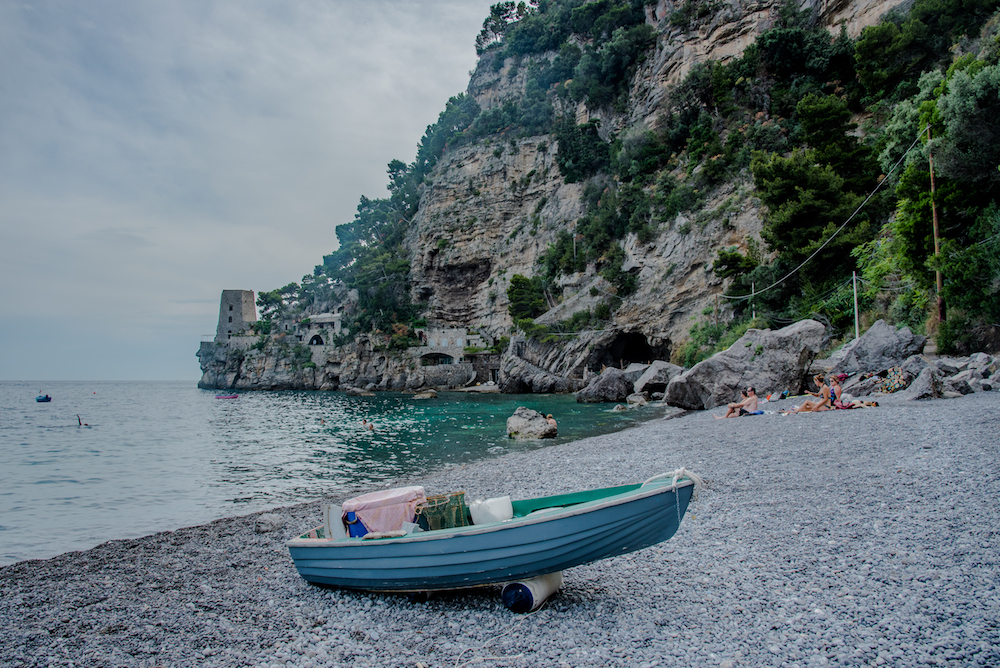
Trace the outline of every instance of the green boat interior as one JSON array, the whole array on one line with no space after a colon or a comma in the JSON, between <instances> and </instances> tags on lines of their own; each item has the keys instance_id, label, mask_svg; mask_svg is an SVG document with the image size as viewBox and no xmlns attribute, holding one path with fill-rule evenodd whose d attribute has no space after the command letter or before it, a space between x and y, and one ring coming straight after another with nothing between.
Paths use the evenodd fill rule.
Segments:
<instances>
[{"instance_id":1,"label":"green boat interior","mask_svg":"<svg viewBox=\"0 0 1000 668\"><path fill-rule=\"evenodd\" d=\"M641 488L642 484L625 485L529 499L512 501L514 519L523 518L535 512L552 508L561 508L596 501L620 494L634 491ZM327 539L325 528L320 525L299 537L303 539ZM466 505L467 525L472 525L471 516Z\"/></svg>"}]
</instances>

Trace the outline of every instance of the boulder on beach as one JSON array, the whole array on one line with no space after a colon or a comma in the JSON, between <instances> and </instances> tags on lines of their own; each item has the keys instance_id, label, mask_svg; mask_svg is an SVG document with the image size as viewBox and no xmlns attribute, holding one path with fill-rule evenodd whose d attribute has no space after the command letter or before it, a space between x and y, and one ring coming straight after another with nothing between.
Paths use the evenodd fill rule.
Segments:
<instances>
[{"instance_id":1,"label":"boulder on beach","mask_svg":"<svg viewBox=\"0 0 1000 668\"><path fill-rule=\"evenodd\" d=\"M648 404L648 399L646 395L642 393L635 393L630 395L626 398L628 405L633 406L640 406Z\"/></svg>"},{"instance_id":2,"label":"boulder on beach","mask_svg":"<svg viewBox=\"0 0 1000 668\"><path fill-rule=\"evenodd\" d=\"M577 403L622 402L630 395L634 393L634 385L638 375L613 367L608 367L600 374L594 377L586 387L575 393Z\"/></svg>"},{"instance_id":3,"label":"boulder on beach","mask_svg":"<svg viewBox=\"0 0 1000 668\"><path fill-rule=\"evenodd\" d=\"M900 392L901 397L908 400L920 400L938 398L943 397L942 373L936 366L927 366L921 371L905 390Z\"/></svg>"},{"instance_id":4,"label":"boulder on beach","mask_svg":"<svg viewBox=\"0 0 1000 668\"><path fill-rule=\"evenodd\" d=\"M518 356L508 352L501 358L500 379L500 392L509 394L530 393L566 393L574 389L570 379L553 374L542 368L537 366Z\"/></svg>"},{"instance_id":5,"label":"boulder on beach","mask_svg":"<svg viewBox=\"0 0 1000 668\"><path fill-rule=\"evenodd\" d=\"M684 372L684 368L666 361L657 360L652 362L644 372L635 382L633 388L635 393L644 392L653 393L658 392L663 393L667 386L672 379Z\"/></svg>"},{"instance_id":6,"label":"boulder on beach","mask_svg":"<svg viewBox=\"0 0 1000 668\"><path fill-rule=\"evenodd\" d=\"M507 419L507 433L509 438L520 440L529 440L555 437L557 433L557 427L548 422L545 416L537 411L522 406L517 408L512 416Z\"/></svg>"},{"instance_id":7,"label":"boulder on beach","mask_svg":"<svg viewBox=\"0 0 1000 668\"><path fill-rule=\"evenodd\" d=\"M847 344L826 361L833 363L828 373L833 374L845 373L851 376L859 373L878 372L900 365L912 356L921 353L926 341L925 337L913 334L908 327L896 329L882 320L878 320L859 338Z\"/></svg>"},{"instance_id":8,"label":"boulder on beach","mask_svg":"<svg viewBox=\"0 0 1000 668\"><path fill-rule=\"evenodd\" d=\"M665 394L664 401L669 404L690 410L703 410L726 404L737 398L740 387L754 385L759 396L786 390L796 395L801 389L805 374L821 347L825 331L823 324L813 320L803 320L776 331L750 329L732 346L697 364L689 370L671 380Z\"/></svg>"}]
</instances>

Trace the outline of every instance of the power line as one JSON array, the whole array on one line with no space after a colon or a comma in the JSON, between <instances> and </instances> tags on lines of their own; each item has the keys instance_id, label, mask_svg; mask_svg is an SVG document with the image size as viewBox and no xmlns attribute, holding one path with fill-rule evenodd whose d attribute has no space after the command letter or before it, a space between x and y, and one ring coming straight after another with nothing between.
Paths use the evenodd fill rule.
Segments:
<instances>
[{"instance_id":1,"label":"power line","mask_svg":"<svg viewBox=\"0 0 1000 668\"><path fill-rule=\"evenodd\" d=\"M917 136L906 151L902 155L885 176L851 215L832 235L798 266L783 277L760 291L752 291L750 295L734 296L722 295L722 297L733 301L748 300L777 286L795 274L809 262L835 238L881 188L883 184L889 180L889 176L894 172L921 138L926 128L923 129Z\"/></svg>"}]
</instances>

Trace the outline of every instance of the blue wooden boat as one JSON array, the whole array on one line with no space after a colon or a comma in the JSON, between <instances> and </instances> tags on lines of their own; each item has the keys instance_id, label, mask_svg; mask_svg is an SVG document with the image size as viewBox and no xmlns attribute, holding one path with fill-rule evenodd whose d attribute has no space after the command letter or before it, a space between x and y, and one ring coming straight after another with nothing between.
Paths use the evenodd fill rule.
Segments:
<instances>
[{"instance_id":1,"label":"blue wooden boat","mask_svg":"<svg viewBox=\"0 0 1000 668\"><path fill-rule=\"evenodd\" d=\"M52 398L51 396L46 394L47 395L42 395L36 396L36 402L51 402Z\"/></svg>"},{"instance_id":2,"label":"blue wooden boat","mask_svg":"<svg viewBox=\"0 0 1000 668\"><path fill-rule=\"evenodd\" d=\"M530 578L645 548L669 539L677 531L699 478L683 469L641 483L512 502L515 517L501 522L419 532L399 537L330 539L322 526L286 543L300 575L309 582L351 589L391 592L418 592L467 588Z\"/></svg>"}]
</instances>

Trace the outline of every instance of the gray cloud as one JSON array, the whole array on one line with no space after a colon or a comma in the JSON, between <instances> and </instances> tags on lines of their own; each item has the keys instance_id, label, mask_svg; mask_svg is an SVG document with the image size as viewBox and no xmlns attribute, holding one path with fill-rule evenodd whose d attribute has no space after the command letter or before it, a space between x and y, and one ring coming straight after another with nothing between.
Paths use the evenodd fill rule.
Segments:
<instances>
[{"instance_id":1,"label":"gray cloud","mask_svg":"<svg viewBox=\"0 0 1000 668\"><path fill-rule=\"evenodd\" d=\"M489 9L489 1L256 2L243 0L159 2L63 1L0 5L0 196L1 312L7 321L0 344L42 346L45 330L17 331L54 313L65 314L89 338L92 361L77 373L67 363L3 361L0 378L198 377L193 352L202 333L214 329L215 303L222 288L270 289L300 278L336 246L334 226L352 219L360 195L384 197L386 163L395 158L412 161L418 140L451 96L462 91L475 64L474 37ZM117 361L134 341L144 375L129 375Z\"/></svg>"}]
</instances>

